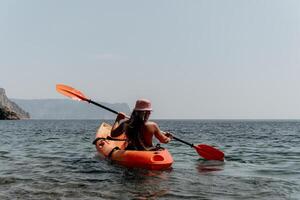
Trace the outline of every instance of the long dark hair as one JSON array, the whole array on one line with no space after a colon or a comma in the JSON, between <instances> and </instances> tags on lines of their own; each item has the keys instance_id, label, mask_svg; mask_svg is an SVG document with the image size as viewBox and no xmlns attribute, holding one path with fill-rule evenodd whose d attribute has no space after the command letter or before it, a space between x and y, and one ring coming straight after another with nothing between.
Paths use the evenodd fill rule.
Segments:
<instances>
[{"instance_id":1,"label":"long dark hair","mask_svg":"<svg viewBox=\"0 0 300 200\"><path fill-rule=\"evenodd\" d=\"M138 111L133 111L129 120L126 134L128 138L131 143L132 144L128 144L138 150L145 150L146 147L145 146L142 140L142 129L144 124L147 119L145 117L146 113Z\"/></svg>"}]
</instances>

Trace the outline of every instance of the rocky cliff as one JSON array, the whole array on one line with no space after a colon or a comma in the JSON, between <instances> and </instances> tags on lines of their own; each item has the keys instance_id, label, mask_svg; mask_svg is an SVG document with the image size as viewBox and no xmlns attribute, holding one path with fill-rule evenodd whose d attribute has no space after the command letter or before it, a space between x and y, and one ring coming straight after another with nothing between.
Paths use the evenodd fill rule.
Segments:
<instances>
[{"instance_id":1,"label":"rocky cliff","mask_svg":"<svg viewBox=\"0 0 300 200\"><path fill-rule=\"evenodd\" d=\"M22 119L26 119L30 118L29 113L28 113L21 108L14 102L8 99L6 95L5 90L2 88L0 88L0 120L10 119L13 120Z\"/></svg>"}]
</instances>

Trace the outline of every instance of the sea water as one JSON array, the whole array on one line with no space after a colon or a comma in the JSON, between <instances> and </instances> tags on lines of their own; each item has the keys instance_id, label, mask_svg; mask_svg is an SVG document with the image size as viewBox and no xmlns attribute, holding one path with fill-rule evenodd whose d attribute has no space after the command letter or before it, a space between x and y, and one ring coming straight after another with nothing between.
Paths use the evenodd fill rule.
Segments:
<instances>
[{"instance_id":1,"label":"sea water","mask_svg":"<svg viewBox=\"0 0 300 200\"><path fill-rule=\"evenodd\" d=\"M200 158L195 149L174 140L167 144L161 145L169 149L174 159L174 163L171 169L160 171L129 169L119 166L104 159L96 153L95 147L92 143L97 129L103 120L22 120L20 121L0 121L0 199L38 199L144 199L279 199L300 199L300 121L265 121L253 120L247 121L231 120L155 120L162 130L169 131L178 137L189 142L196 144L205 143L216 147L225 152L226 162L212 161L206 161Z\"/></svg>"}]
</instances>

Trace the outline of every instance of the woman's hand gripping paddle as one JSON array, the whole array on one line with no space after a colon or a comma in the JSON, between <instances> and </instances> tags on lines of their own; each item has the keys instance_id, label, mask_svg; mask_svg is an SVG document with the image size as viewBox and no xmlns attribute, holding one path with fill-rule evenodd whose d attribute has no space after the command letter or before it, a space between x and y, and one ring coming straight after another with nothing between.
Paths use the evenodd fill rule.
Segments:
<instances>
[{"instance_id":1,"label":"woman's hand gripping paddle","mask_svg":"<svg viewBox=\"0 0 300 200\"><path fill-rule=\"evenodd\" d=\"M223 161L224 159L224 153L221 151L213 147L206 144L200 144L196 146L192 144L182 140L174 136L172 136L174 139L190 146L196 149L197 153L205 159L210 160L218 160ZM74 100L84 101L88 102L105 109L113 113L118 114L118 112L109 108L98 103L93 101L85 96L82 92L71 87L66 85L61 84L57 84L56 86L56 90L60 93Z\"/></svg>"}]
</instances>

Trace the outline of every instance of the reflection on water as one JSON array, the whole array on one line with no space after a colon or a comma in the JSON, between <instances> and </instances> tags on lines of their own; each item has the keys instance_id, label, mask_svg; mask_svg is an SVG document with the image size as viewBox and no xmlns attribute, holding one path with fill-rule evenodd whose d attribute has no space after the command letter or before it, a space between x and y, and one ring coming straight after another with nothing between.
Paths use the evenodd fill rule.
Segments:
<instances>
[{"instance_id":1,"label":"reflection on water","mask_svg":"<svg viewBox=\"0 0 300 200\"><path fill-rule=\"evenodd\" d=\"M199 173L204 173L218 171L224 170L224 168L225 162L221 161L219 161L209 160L211 161L199 159L199 161L197 163L197 169Z\"/></svg>"},{"instance_id":2,"label":"reflection on water","mask_svg":"<svg viewBox=\"0 0 300 200\"><path fill-rule=\"evenodd\" d=\"M170 190L170 188L168 184L170 180L169 180L172 173L172 168L165 170L160 171L156 170L151 170L132 168L126 168L122 166L116 164L110 160L104 157L98 153L96 153L94 158L103 164L107 164L111 168L112 168L120 173L111 174L112 181L113 180L119 184L114 185L112 189L121 196L117 196L122 198L127 197L130 199L157 199L164 196L168 194Z\"/></svg>"},{"instance_id":3,"label":"reflection on water","mask_svg":"<svg viewBox=\"0 0 300 200\"><path fill-rule=\"evenodd\" d=\"M167 183L170 176L171 170L163 171L157 171L138 169L124 169L123 176L122 174L121 184L122 182L124 188L126 188L127 192L135 199L156 199L165 195L169 192L170 189Z\"/></svg>"}]
</instances>

